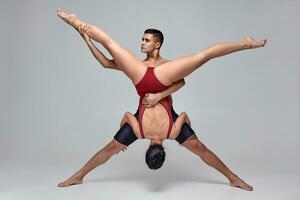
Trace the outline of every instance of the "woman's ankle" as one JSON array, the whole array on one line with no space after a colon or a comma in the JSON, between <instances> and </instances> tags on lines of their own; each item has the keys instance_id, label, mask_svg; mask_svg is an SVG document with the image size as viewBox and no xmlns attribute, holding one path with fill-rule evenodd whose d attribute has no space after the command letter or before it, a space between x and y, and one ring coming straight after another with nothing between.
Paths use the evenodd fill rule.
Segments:
<instances>
[{"instance_id":1,"label":"woman's ankle","mask_svg":"<svg viewBox=\"0 0 300 200\"><path fill-rule=\"evenodd\" d=\"M242 49L249 49L250 48L250 44L245 40L242 40L240 43Z\"/></svg>"},{"instance_id":2,"label":"woman's ankle","mask_svg":"<svg viewBox=\"0 0 300 200\"><path fill-rule=\"evenodd\" d=\"M70 25L77 30L78 30L79 26L82 24L84 24L76 17L72 17L68 18L68 24Z\"/></svg>"}]
</instances>

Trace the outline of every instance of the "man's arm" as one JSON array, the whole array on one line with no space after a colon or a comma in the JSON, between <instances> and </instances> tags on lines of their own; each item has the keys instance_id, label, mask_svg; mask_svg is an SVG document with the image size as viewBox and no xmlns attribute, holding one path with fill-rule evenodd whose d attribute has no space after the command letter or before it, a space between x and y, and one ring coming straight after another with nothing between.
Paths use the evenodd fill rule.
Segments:
<instances>
[{"instance_id":1,"label":"man's arm","mask_svg":"<svg viewBox=\"0 0 300 200\"><path fill-rule=\"evenodd\" d=\"M88 41L86 42L90 50L94 56L103 67L106 68L118 70L120 70L114 61L115 60L111 60L106 57L105 56L93 43L92 41Z\"/></svg>"},{"instance_id":2,"label":"man's arm","mask_svg":"<svg viewBox=\"0 0 300 200\"><path fill-rule=\"evenodd\" d=\"M118 70L120 70L116 64L113 59L111 60L106 57L94 44L91 40L89 36L86 33L87 30L86 27L80 26L78 31L85 41L89 48L92 53L97 60L104 68L108 68Z\"/></svg>"},{"instance_id":3,"label":"man's arm","mask_svg":"<svg viewBox=\"0 0 300 200\"><path fill-rule=\"evenodd\" d=\"M183 86L185 85L185 83L184 79L182 79L174 83L166 89L159 93L156 93L159 95L160 99L161 99L170 95L175 92Z\"/></svg>"},{"instance_id":4,"label":"man's arm","mask_svg":"<svg viewBox=\"0 0 300 200\"><path fill-rule=\"evenodd\" d=\"M142 101L142 102L146 107L150 107L155 105L156 104L162 99L170 95L175 92L183 86L185 85L185 83L184 79L182 79L174 83L164 90L158 93L150 93L146 94Z\"/></svg>"}]
</instances>

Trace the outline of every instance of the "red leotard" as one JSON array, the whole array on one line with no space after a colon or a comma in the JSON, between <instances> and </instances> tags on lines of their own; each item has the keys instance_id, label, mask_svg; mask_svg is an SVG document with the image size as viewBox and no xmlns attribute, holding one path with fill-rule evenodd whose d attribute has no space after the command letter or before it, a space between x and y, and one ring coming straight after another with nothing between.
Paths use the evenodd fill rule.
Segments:
<instances>
[{"instance_id":1,"label":"red leotard","mask_svg":"<svg viewBox=\"0 0 300 200\"><path fill-rule=\"evenodd\" d=\"M154 73L154 67L147 67L147 70L145 74L138 84L135 85L137 91L140 97L139 104L139 115L138 119L139 123L139 127L142 138L145 138L142 127L142 118L146 107L142 104L142 100L146 93L155 93L160 92L167 88L168 86L163 85L157 78ZM168 130L167 137L168 139L173 125L173 123L171 109L171 105L172 105L170 96L167 96L159 101L167 111L169 118L169 128Z\"/></svg>"}]
</instances>

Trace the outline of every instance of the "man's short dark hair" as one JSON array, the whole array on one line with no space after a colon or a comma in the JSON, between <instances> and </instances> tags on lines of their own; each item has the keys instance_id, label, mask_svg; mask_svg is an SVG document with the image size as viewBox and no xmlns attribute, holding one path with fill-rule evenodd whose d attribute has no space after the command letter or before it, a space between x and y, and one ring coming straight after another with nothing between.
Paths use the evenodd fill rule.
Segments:
<instances>
[{"instance_id":1,"label":"man's short dark hair","mask_svg":"<svg viewBox=\"0 0 300 200\"><path fill-rule=\"evenodd\" d=\"M152 144L154 145L150 145L146 153L146 162L149 168L154 170L160 168L163 164L165 160L165 155L164 147L162 145L158 144Z\"/></svg>"},{"instance_id":2,"label":"man's short dark hair","mask_svg":"<svg viewBox=\"0 0 300 200\"><path fill-rule=\"evenodd\" d=\"M146 29L144 32L144 34L152 34L154 38L155 37L158 41L159 43L160 41L160 49L163 43L164 39L163 33L159 30L157 29Z\"/></svg>"}]
</instances>

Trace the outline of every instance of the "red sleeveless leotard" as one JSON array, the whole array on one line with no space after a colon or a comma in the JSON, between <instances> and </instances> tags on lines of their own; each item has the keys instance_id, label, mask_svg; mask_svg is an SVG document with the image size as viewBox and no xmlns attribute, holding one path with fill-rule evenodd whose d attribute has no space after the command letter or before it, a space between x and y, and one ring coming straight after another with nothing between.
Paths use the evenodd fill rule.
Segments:
<instances>
[{"instance_id":1,"label":"red sleeveless leotard","mask_svg":"<svg viewBox=\"0 0 300 200\"><path fill-rule=\"evenodd\" d=\"M140 97L139 104L139 115L138 119L139 123L139 127L142 138L145 138L142 127L142 118L146 107L142 104L142 100L146 93L155 93L160 92L167 88L168 86L163 85L157 78L154 73L154 67L147 67L147 70L145 74L138 84L135 85L137 91ZM169 118L169 127L167 135L168 139L173 125L172 115L171 108L171 98L172 97L168 96L159 101L167 111Z\"/></svg>"}]
</instances>

